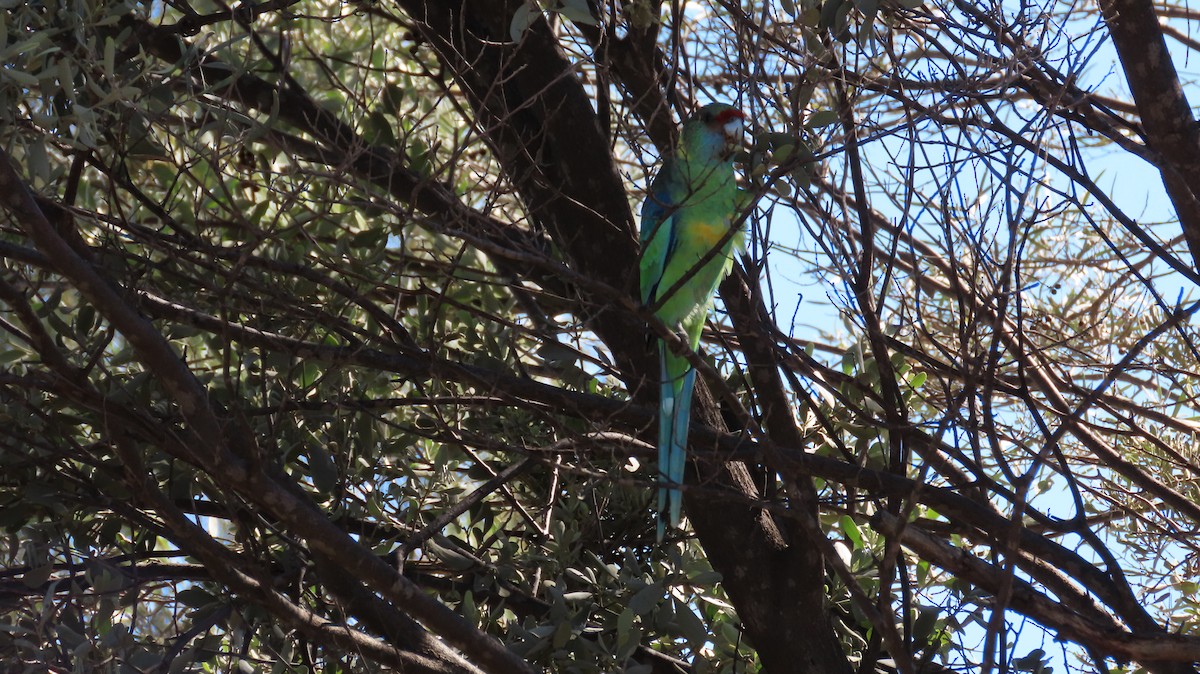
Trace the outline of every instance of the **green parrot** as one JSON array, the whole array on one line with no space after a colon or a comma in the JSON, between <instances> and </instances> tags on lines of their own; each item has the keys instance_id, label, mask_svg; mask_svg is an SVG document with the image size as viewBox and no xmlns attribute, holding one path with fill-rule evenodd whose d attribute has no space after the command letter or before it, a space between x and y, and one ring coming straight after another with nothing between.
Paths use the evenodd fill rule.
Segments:
<instances>
[{"instance_id":1,"label":"green parrot","mask_svg":"<svg viewBox=\"0 0 1200 674\"><path fill-rule=\"evenodd\" d=\"M665 159L653 180L641 211L640 241L643 249L640 264L641 299L667 327L681 331L693 351L698 348L700 337L716 287L731 268L733 247L742 247L742 232L729 237L739 200L732 160L735 141L740 141L744 117L738 109L716 102L700 109L684 123L675 153ZM660 340L659 347L661 380L660 395L657 538L662 542L667 521L676 528L681 520L681 496L677 486L683 482L690 411L696 372L685 358L675 355ZM700 266L701 261L719 246L720 250Z\"/></svg>"}]
</instances>

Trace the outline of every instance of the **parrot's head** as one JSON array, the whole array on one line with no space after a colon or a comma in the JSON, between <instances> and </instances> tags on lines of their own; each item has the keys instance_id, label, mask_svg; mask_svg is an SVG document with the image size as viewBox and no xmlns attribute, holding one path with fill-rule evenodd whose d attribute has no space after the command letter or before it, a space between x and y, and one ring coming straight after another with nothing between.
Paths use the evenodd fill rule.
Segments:
<instances>
[{"instance_id":1,"label":"parrot's head","mask_svg":"<svg viewBox=\"0 0 1200 674\"><path fill-rule=\"evenodd\" d=\"M698 152L726 159L732 156L734 149L741 143L744 115L739 109L723 103L713 103L700 108L683 126L682 141L691 153Z\"/></svg>"}]
</instances>

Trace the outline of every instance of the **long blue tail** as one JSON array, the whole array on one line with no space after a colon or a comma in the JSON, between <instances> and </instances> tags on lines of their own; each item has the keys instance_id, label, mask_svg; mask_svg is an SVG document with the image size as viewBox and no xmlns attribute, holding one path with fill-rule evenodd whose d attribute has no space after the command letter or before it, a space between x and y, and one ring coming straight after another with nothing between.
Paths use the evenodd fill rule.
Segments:
<instances>
[{"instance_id":1,"label":"long blue tail","mask_svg":"<svg viewBox=\"0 0 1200 674\"><path fill-rule=\"evenodd\" d=\"M659 446L658 474L659 478L657 536L659 543L663 540L667 523L673 528L678 527L681 520L682 492L675 486L683 483L686 458L686 449L692 397L696 372L685 360L672 354L661 341L659 345L661 382L660 391ZM683 374L672 376L672 370Z\"/></svg>"}]
</instances>

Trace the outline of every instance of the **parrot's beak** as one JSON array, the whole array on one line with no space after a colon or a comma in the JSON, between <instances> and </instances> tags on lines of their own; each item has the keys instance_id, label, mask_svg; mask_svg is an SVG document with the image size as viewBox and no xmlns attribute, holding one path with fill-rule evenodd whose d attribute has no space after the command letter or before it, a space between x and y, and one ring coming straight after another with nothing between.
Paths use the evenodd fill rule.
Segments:
<instances>
[{"instance_id":1,"label":"parrot's beak","mask_svg":"<svg viewBox=\"0 0 1200 674\"><path fill-rule=\"evenodd\" d=\"M734 156L743 145L745 141L744 132L744 119L740 113L730 114L728 119L721 126L726 141L723 156L727 158Z\"/></svg>"},{"instance_id":2,"label":"parrot's beak","mask_svg":"<svg viewBox=\"0 0 1200 674\"><path fill-rule=\"evenodd\" d=\"M739 115L734 116L725 123L722 128L727 138L731 140L740 141L743 134L743 118Z\"/></svg>"}]
</instances>

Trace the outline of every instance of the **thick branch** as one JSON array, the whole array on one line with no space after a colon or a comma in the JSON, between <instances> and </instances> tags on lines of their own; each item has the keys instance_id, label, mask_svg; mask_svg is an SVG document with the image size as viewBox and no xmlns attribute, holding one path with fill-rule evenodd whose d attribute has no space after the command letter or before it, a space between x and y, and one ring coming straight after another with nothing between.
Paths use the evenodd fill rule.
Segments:
<instances>
[{"instance_id":1,"label":"thick branch","mask_svg":"<svg viewBox=\"0 0 1200 674\"><path fill-rule=\"evenodd\" d=\"M1148 0L1100 0L1103 16L1120 59L1131 92L1150 145L1162 158L1159 167L1169 196L1176 210L1196 266L1200 268L1200 129L1182 87L1152 2Z\"/></svg>"},{"instance_id":2,"label":"thick branch","mask_svg":"<svg viewBox=\"0 0 1200 674\"><path fill-rule=\"evenodd\" d=\"M486 670L497 672L532 672L528 665L496 641L432 598L333 525L288 478L268 477L246 461L257 454L251 435L220 416L211 405L206 392L164 337L87 261L80 257L53 229L18 176L7 153L0 149L0 204L8 208L48 260L128 340L142 364L157 377L174 400L186 424L191 441L185 449L188 458L252 502L260 504L296 533L343 565L465 653Z\"/></svg>"},{"instance_id":3,"label":"thick branch","mask_svg":"<svg viewBox=\"0 0 1200 674\"><path fill-rule=\"evenodd\" d=\"M714 447L714 452L698 452L699 463L732 466L730 474L713 473L700 489L689 489L699 517L719 521L710 511L722 511L721 522L732 522L744 509L747 521L754 521L754 508L731 505L730 494L712 487L729 489L744 496L733 503L745 503L744 495L758 493L740 461L757 462L770 455L773 467L793 481L817 476L882 497L895 496L926 504L953 522L967 528L964 535L992 546L995 534L1011 529L1011 522L986 503L979 503L951 489L922 484L902 476L812 454L787 445L754 443L734 435L717 433L698 422L691 431L698 447ZM284 351L319 362L350 364L420 378L432 377L469 384L524 405L532 404L589 419L603 418L630 428L645 428L655 419L653 408L563 389L511 374L452 362L425 355L414 356L385 353L369 349L335 347L298 340L234 324L155 299L144 305L151 313L187 323L244 344ZM1032 560L1026 570L1040 578L1040 563L1066 573L1098 597L1114 607L1139 630L1155 631L1146 613L1129 610L1127 588L1116 587L1112 578L1076 553L1048 538L1023 528L1018 533L1018 548ZM764 538L755 545L772 546L773 554L763 554L750 547L754 560L786 559L779 551L783 541ZM919 453L935 443L915 429L907 430L907 439ZM744 574L770 575L770 566L747 568ZM741 532L737 554L748 554L746 532ZM736 552L719 550L712 554L725 561ZM728 583L751 578L726 578ZM741 568L731 562L729 569Z\"/></svg>"},{"instance_id":4,"label":"thick branch","mask_svg":"<svg viewBox=\"0 0 1200 674\"><path fill-rule=\"evenodd\" d=\"M1141 662L1187 662L1200 661L1200 640L1180 635L1158 634L1146 636L1134 635L1122 629L1119 623L1106 616L1085 616L1054 601L1023 580L1009 577L1005 570L912 527L904 527L899 520L884 512L878 512L871 522L872 528L891 536L899 536L903 545L925 559L990 592L997 593L1006 581L1012 583L1010 607L1048 627L1057 630L1060 636L1077 642L1095 652L1123 659L1132 659Z\"/></svg>"}]
</instances>

